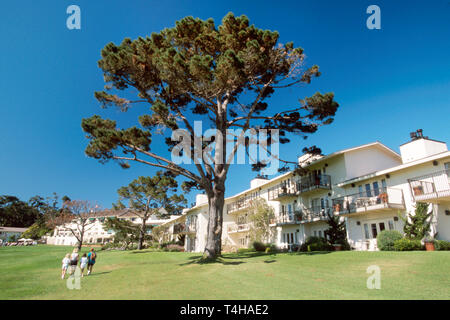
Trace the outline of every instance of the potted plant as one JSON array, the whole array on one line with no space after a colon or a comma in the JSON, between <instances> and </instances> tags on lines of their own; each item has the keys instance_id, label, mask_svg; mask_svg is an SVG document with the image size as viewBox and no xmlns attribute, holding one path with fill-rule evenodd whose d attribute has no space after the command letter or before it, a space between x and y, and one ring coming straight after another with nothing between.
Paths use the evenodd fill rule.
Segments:
<instances>
[{"instance_id":1,"label":"potted plant","mask_svg":"<svg viewBox=\"0 0 450 320\"><path fill-rule=\"evenodd\" d=\"M341 205L339 204L341 203L337 203L335 204L334 205L334 211L338 213L339 212L340 212Z\"/></svg>"},{"instance_id":2,"label":"potted plant","mask_svg":"<svg viewBox=\"0 0 450 320\"><path fill-rule=\"evenodd\" d=\"M301 221L302 219L302 212L300 211L296 211L295 210L294 215L296 221Z\"/></svg>"},{"instance_id":3,"label":"potted plant","mask_svg":"<svg viewBox=\"0 0 450 320\"><path fill-rule=\"evenodd\" d=\"M426 250L427 251L435 251L435 240L434 238L430 236L426 236L423 240Z\"/></svg>"},{"instance_id":4,"label":"potted plant","mask_svg":"<svg viewBox=\"0 0 450 320\"><path fill-rule=\"evenodd\" d=\"M419 195L423 195L424 191L423 193L423 187L420 185L413 187L413 191L415 196Z\"/></svg>"},{"instance_id":5,"label":"potted plant","mask_svg":"<svg viewBox=\"0 0 450 320\"><path fill-rule=\"evenodd\" d=\"M386 193L382 193L379 195L379 199L380 199L382 203L387 203L388 201L388 194Z\"/></svg>"}]
</instances>

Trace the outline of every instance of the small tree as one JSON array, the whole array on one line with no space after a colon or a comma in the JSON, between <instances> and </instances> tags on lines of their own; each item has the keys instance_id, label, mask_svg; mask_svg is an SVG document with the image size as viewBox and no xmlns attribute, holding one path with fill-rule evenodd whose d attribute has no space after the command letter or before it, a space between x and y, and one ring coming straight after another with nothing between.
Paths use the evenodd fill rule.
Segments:
<instances>
[{"instance_id":1,"label":"small tree","mask_svg":"<svg viewBox=\"0 0 450 320\"><path fill-rule=\"evenodd\" d=\"M122 243L122 249L126 250L131 243L138 242L141 238L141 228L129 221L117 219L118 218L108 218L104 221L103 225L105 229L114 231L114 243Z\"/></svg>"},{"instance_id":2,"label":"small tree","mask_svg":"<svg viewBox=\"0 0 450 320\"><path fill-rule=\"evenodd\" d=\"M404 223L404 227L403 230L407 238L420 240L427 236L430 231L431 224L431 220L432 212L428 212L428 204L418 202L415 207L415 214L409 214L405 217L400 216Z\"/></svg>"},{"instance_id":3,"label":"small tree","mask_svg":"<svg viewBox=\"0 0 450 320\"><path fill-rule=\"evenodd\" d=\"M89 230L94 226L94 222L91 218L95 217L95 213L99 211L99 206L88 201L82 200L75 200L71 201L67 201L63 207L63 212L57 219L59 223L65 225L65 229L70 231L75 238L77 239L78 243L78 248L80 251L84 240L85 233Z\"/></svg>"},{"instance_id":4,"label":"small tree","mask_svg":"<svg viewBox=\"0 0 450 320\"><path fill-rule=\"evenodd\" d=\"M164 225L159 225L161 226L154 227L152 230L152 238L159 243L160 243L164 241L164 237L168 234L169 227L168 227Z\"/></svg>"},{"instance_id":5,"label":"small tree","mask_svg":"<svg viewBox=\"0 0 450 320\"><path fill-rule=\"evenodd\" d=\"M255 199L252 203L249 209L244 212L248 215L248 221L250 224L250 237L252 241L267 242L271 240L273 235L273 231L270 225L275 217L273 208L267 204L266 200L262 199Z\"/></svg>"},{"instance_id":6,"label":"small tree","mask_svg":"<svg viewBox=\"0 0 450 320\"><path fill-rule=\"evenodd\" d=\"M179 213L186 202L183 195L174 194L177 190L178 184L172 173L166 172L158 171L156 175L152 177L141 177L131 182L128 186L118 189L119 198L118 203L113 205L115 209L122 209L126 207L123 201L128 201L129 208L133 209L134 213L141 218L140 233L138 244L138 250L142 249L144 238L147 231L146 223L150 216L154 214L160 217L164 214L160 210L162 207L165 211L165 215Z\"/></svg>"},{"instance_id":7,"label":"small tree","mask_svg":"<svg viewBox=\"0 0 450 320\"><path fill-rule=\"evenodd\" d=\"M347 240L347 237L345 225L345 221L341 221L340 216L328 213L327 214L327 223L330 227L325 231L325 235L326 235L330 244L340 244L347 248L349 247Z\"/></svg>"}]
</instances>

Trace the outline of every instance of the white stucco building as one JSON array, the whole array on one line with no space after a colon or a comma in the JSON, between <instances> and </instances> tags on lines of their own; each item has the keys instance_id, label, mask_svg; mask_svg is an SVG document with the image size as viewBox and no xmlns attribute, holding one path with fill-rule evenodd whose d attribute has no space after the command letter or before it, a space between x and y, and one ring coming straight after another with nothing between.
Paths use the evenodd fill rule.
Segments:
<instances>
[{"instance_id":1,"label":"white stucco building","mask_svg":"<svg viewBox=\"0 0 450 320\"><path fill-rule=\"evenodd\" d=\"M106 218L115 218L123 220L127 220L137 224L142 224L142 219L130 209L124 209L115 211L111 210L104 210L99 212L93 213L89 219L90 223L85 227L84 243L89 244L103 244L112 240L114 236L114 232L111 230L104 230L103 223ZM52 235L46 238L47 244L58 245L69 245L74 246L78 243L77 239L69 229L77 230L77 224L74 222L59 226L55 228ZM167 219L159 219L156 215L152 215L146 220L146 225L155 227L172 220L179 216L171 216Z\"/></svg>"},{"instance_id":2,"label":"white stucco building","mask_svg":"<svg viewBox=\"0 0 450 320\"><path fill-rule=\"evenodd\" d=\"M379 232L386 229L403 231L403 223L399 216L414 212L415 203L419 201L430 203L429 210L433 210L432 223L432 230L437 239L450 241L450 155L446 143L430 139L421 135L423 131L419 130L411 135L412 139L401 146L398 153L379 142L375 142L335 152L325 156L317 156L308 162L302 163L303 156L298 159L308 173L302 176L289 172L270 180L258 178L251 180L250 188L225 199L223 234L223 251L249 246L249 229L244 210L249 207L252 199L263 198L275 209L275 219L272 224L274 237L273 242L281 248L303 243L308 236L316 236L323 237L328 226L325 220L327 212L340 216L345 220L348 240L352 247L357 250L377 250L376 237ZM178 234L186 234L185 251L203 252L205 245L208 220L208 203L205 195L198 195L195 206L184 211L183 215L167 223L173 239Z\"/></svg>"}]
</instances>

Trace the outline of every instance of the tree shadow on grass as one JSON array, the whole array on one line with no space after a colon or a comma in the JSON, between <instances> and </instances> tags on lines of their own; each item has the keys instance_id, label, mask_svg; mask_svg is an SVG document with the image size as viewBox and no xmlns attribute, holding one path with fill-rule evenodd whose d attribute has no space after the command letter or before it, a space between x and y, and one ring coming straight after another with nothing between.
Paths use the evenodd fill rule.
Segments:
<instances>
[{"instance_id":1,"label":"tree shadow on grass","mask_svg":"<svg viewBox=\"0 0 450 320\"><path fill-rule=\"evenodd\" d=\"M92 273L88 275L90 276L85 275L85 277L90 277L98 275L107 274L113 272L111 271L105 271L103 272Z\"/></svg>"},{"instance_id":2,"label":"tree shadow on grass","mask_svg":"<svg viewBox=\"0 0 450 320\"><path fill-rule=\"evenodd\" d=\"M272 257L276 256L276 253L252 252L247 252L243 253L226 254L217 258L213 260L207 260L203 259L201 255L189 257L189 261L185 263L179 264L181 266L195 264L214 264L219 263L225 265L237 265L245 263L244 259L249 259L257 257L265 256L269 259L267 259L262 262L267 263L272 263L277 261ZM228 261L230 260L240 260L238 261Z\"/></svg>"},{"instance_id":3,"label":"tree shadow on grass","mask_svg":"<svg viewBox=\"0 0 450 320\"><path fill-rule=\"evenodd\" d=\"M285 254L290 255L314 255L329 254L333 252L334 251L317 251L305 252L299 251L301 252L288 252Z\"/></svg>"},{"instance_id":4,"label":"tree shadow on grass","mask_svg":"<svg viewBox=\"0 0 450 320\"><path fill-rule=\"evenodd\" d=\"M246 262L242 261L230 261L232 262L226 261L223 257L219 257L216 259L212 260L210 259L206 260L201 257L203 256L193 256L195 257L191 257L187 258L191 261L184 263L179 264L179 266L183 266L195 264L201 265L210 264L214 264L233 265L238 265Z\"/></svg>"},{"instance_id":5,"label":"tree shadow on grass","mask_svg":"<svg viewBox=\"0 0 450 320\"><path fill-rule=\"evenodd\" d=\"M145 250L140 250L128 252L131 254L135 254L150 253L157 252L159 251L147 250L143 249Z\"/></svg>"}]
</instances>

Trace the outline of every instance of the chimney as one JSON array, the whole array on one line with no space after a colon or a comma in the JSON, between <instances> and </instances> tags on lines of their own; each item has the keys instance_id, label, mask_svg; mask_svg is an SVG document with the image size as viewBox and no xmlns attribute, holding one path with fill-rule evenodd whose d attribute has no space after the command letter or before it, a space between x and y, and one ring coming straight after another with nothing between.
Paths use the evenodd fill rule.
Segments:
<instances>
[{"instance_id":1,"label":"chimney","mask_svg":"<svg viewBox=\"0 0 450 320\"><path fill-rule=\"evenodd\" d=\"M206 194L202 193L203 194L197 194L196 197L195 205L198 206L205 203L208 203L208 199Z\"/></svg>"},{"instance_id":2,"label":"chimney","mask_svg":"<svg viewBox=\"0 0 450 320\"><path fill-rule=\"evenodd\" d=\"M255 188L264 184L267 183L268 179L267 176L263 176L259 175L258 176L251 180L250 183L250 188Z\"/></svg>"}]
</instances>

